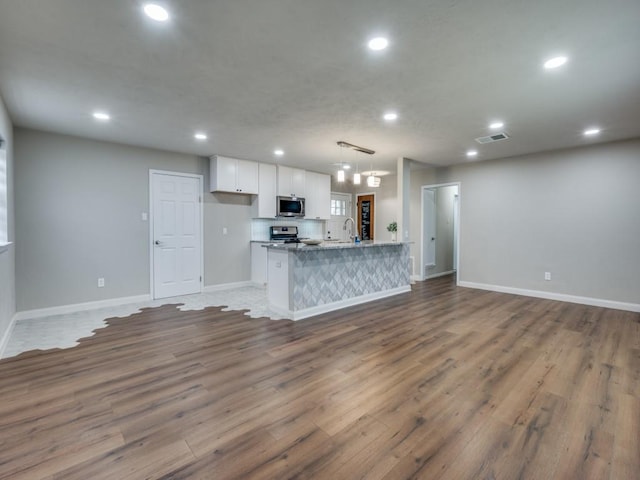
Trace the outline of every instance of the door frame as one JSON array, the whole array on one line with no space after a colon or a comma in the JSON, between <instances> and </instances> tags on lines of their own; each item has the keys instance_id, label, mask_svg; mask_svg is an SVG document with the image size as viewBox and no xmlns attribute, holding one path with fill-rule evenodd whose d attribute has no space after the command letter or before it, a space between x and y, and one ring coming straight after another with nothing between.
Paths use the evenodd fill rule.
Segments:
<instances>
[{"instance_id":1,"label":"door frame","mask_svg":"<svg viewBox=\"0 0 640 480\"><path fill-rule=\"evenodd\" d=\"M345 216L353 218L353 193L340 192L336 191L330 191L330 199L333 200L333 196L344 196L347 201L347 206L345 209ZM330 211L329 220L326 221L329 222L333 220L332 216ZM329 226L328 222L325 226L325 233ZM340 240L344 240L342 233L340 236Z\"/></svg>"},{"instance_id":2,"label":"door frame","mask_svg":"<svg viewBox=\"0 0 640 480\"><path fill-rule=\"evenodd\" d=\"M354 221L358 227L358 209L359 197L372 195L374 198L374 214L373 218L374 222L374 229L373 233L374 237L374 242L376 237L375 228L377 224L377 203L376 194L375 190L370 192L364 192L356 193L355 204L355 211L353 212L354 216ZM361 233L359 230L358 233L361 239Z\"/></svg>"},{"instance_id":3,"label":"door frame","mask_svg":"<svg viewBox=\"0 0 640 480\"><path fill-rule=\"evenodd\" d=\"M150 266L149 270L150 276L150 298L155 300L154 261L155 248L153 248L154 240L154 209L153 186L153 175L157 174L184 177L193 178L197 179L199 184L198 188L199 196L200 224L200 294L203 290L204 280L204 204L203 200L204 196L204 175L153 169L149 169L149 234Z\"/></svg>"},{"instance_id":4,"label":"door frame","mask_svg":"<svg viewBox=\"0 0 640 480\"><path fill-rule=\"evenodd\" d=\"M456 285L460 285L460 235L461 201L462 191L461 182L450 182L446 183L423 185L421 188L421 203L420 207L421 215L420 242L420 275L418 276L420 280L425 280L429 277L425 275L424 266L425 251L424 246L424 204L425 190L433 190L441 187L458 186L458 197L457 201L454 200L454 224L454 268L456 272Z\"/></svg>"}]
</instances>

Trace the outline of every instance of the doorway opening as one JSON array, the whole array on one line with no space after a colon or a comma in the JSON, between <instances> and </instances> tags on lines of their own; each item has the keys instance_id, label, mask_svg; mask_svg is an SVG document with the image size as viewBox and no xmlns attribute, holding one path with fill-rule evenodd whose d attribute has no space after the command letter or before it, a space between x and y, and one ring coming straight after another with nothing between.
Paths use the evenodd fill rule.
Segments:
<instances>
[{"instance_id":1,"label":"doorway opening","mask_svg":"<svg viewBox=\"0 0 640 480\"><path fill-rule=\"evenodd\" d=\"M203 176L199 175L150 170L150 279L151 295L155 299L202 292L203 278L203 211L202 206Z\"/></svg>"},{"instance_id":2,"label":"doorway opening","mask_svg":"<svg viewBox=\"0 0 640 480\"><path fill-rule=\"evenodd\" d=\"M448 183L446 184L427 185L422 187L421 206L421 250L420 275L421 280L459 273L459 225L460 203L460 183Z\"/></svg>"},{"instance_id":3,"label":"doorway opening","mask_svg":"<svg viewBox=\"0 0 640 480\"><path fill-rule=\"evenodd\" d=\"M365 241L370 240L374 240L375 234L375 193L364 193L362 194L357 194L357 200L356 204L357 212L357 220L358 232L361 240Z\"/></svg>"}]
</instances>

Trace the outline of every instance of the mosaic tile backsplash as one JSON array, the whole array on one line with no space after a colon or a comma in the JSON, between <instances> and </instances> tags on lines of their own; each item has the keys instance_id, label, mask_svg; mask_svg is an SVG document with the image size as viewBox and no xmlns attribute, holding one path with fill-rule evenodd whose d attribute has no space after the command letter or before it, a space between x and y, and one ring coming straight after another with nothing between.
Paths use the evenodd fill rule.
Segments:
<instances>
[{"instance_id":1,"label":"mosaic tile backsplash","mask_svg":"<svg viewBox=\"0 0 640 480\"><path fill-rule=\"evenodd\" d=\"M289 254L290 296L291 307L294 311L405 286L410 285L410 275L409 244L399 243L376 246L372 245L365 248L321 249L297 250Z\"/></svg>"}]
</instances>

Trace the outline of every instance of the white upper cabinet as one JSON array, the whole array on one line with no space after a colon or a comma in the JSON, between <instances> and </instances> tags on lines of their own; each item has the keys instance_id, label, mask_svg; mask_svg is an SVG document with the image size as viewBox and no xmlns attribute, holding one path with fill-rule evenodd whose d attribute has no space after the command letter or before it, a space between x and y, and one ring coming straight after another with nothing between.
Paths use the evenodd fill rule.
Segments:
<instances>
[{"instance_id":1,"label":"white upper cabinet","mask_svg":"<svg viewBox=\"0 0 640 480\"><path fill-rule=\"evenodd\" d=\"M305 198L306 194L305 185L305 171L301 169L293 168L279 165L277 168L277 192L278 196L293 196Z\"/></svg>"},{"instance_id":2,"label":"white upper cabinet","mask_svg":"<svg viewBox=\"0 0 640 480\"><path fill-rule=\"evenodd\" d=\"M306 188L305 219L315 219L326 220L330 219L331 185L330 176L328 175L312 172L306 172Z\"/></svg>"},{"instance_id":3,"label":"white upper cabinet","mask_svg":"<svg viewBox=\"0 0 640 480\"><path fill-rule=\"evenodd\" d=\"M259 164L255 162L231 158L217 155L210 158L210 191L213 192L219 191L248 194L259 194Z\"/></svg>"},{"instance_id":4,"label":"white upper cabinet","mask_svg":"<svg viewBox=\"0 0 640 480\"><path fill-rule=\"evenodd\" d=\"M259 163L259 190L257 198L258 212L258 218L272 218L276 216L276 180L277 182L276 166L271 164Z\"/></svg>"}]
</instances>

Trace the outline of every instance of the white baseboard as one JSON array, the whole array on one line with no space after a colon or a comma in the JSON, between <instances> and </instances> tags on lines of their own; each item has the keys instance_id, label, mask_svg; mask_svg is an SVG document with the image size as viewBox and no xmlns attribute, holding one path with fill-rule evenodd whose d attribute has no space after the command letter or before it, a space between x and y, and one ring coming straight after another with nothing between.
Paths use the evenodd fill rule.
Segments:
<instances>
[{"instance_id":1,"label":"white baseboard","mask_svg":"<svg viewBox=\"0 0 640 480\"><path fill-rule=\"evenodd\" d=\"M15 321L37 318L54 315L68 314L83 311L129 304L134 303L147 302L153 300L149 294L134 296L124 297L67 305L17 312L14 318ZM203 287L202 293L219 291L253 285L251 281L245 281L241 282L237 282Z\"/></svg>"},{"instance_id":2,"label":"white baseboard","mask_svg":"<svg viewBox=\"0 0 640 480\"><path fill-rule=\"evenodd\" d=\"M411 291L411 285L404 286L351 298L339 301L299 310L292 312L292 311L275 308L270 305L269 308L275 312L294 320L300 320L321 314L326 313L347 307L356 305L384 298Z\"/></svg>"},{"instance_id":3,"label":"white baseboard","mask_svg":"<svg viewBox=\"0 0 640 480\"><path fill-rule=\"evenodd\" d=\"M127 297L123 297L75 304L65 305L38 309L16 312L15 320L17 321L55 315L67 314L76 312L135 303L150 301L151 299L150 294Z\"/></svg>"},{"instance_id":4,"label":"white baseboard","mask_svg":"<svg viewBox=\"0 0 640 480\"><path fill-rule=\"evenodd\" d=\"M4 357L4 352L8 344L17 319L17 314L14 314L11 319L8 327L5 331L0 342L0 359Z\"/></svg>"},{"instance_id":5,"label":"white baseboard","mask_svg":"<svg viewBox=\"0 0 640 480\"><path fill-rule=\"evenodd\" d=\"M629 311L634 312L640 312L640 304L629 303L595 298L541 291L524 289L471 282L459 281L458 286L512 294L561 301L586 305Z\"/></svg>"},{"instance_id":6,"label":"white baseboard","mask_svg":"<svg viewBox=\"0 0 640 480\"><path fill-rule=\"evenodd\" d=\"M222 284L213 285L205 286L202 291L204 293L222 291L237 288L248 286L254 286L258 284L250 281L240 281L242 282L237 282Z\"/></svg>"}]
</instances>

